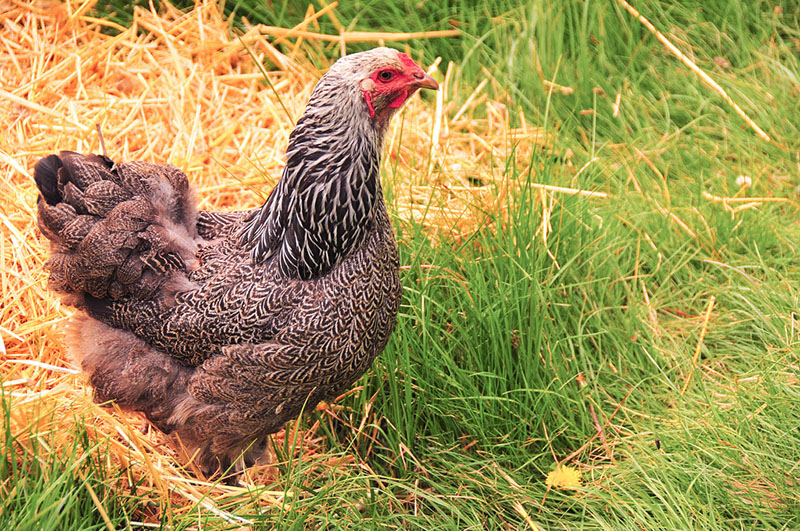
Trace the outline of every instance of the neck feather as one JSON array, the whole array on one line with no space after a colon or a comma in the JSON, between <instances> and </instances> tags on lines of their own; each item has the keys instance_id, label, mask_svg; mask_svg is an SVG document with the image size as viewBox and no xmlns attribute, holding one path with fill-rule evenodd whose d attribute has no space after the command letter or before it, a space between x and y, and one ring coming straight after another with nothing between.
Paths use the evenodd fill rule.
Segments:
<instances>
[{"instance_id":1,"label":"neck feather","mask_svg":"<svg viewBox=\"0 0 800 531\"><path fill-rule=\"evenodd\" d=\"M245 227L242 236L243 244L251 246L252 259L258 263L275 256L284 275L305 280L314 278L327 272L351 252L358 248L372 229L376 204L383 201L379 178L379 167L384 128L377 129L366 113L366 105L358 92L344 96L339 93L337 98L325 98L326 94L317 87L306 110L291 135L287 152L287 163L280 180L261 209L254 214Z\"/></svg>"}]
</instances>

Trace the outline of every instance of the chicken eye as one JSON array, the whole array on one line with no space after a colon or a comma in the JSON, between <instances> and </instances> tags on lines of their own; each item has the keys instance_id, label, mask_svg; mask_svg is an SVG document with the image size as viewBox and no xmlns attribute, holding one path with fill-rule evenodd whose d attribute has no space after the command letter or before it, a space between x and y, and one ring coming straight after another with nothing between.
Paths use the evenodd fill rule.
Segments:
<instances>
[{"instance_id":1,"label":"chicken eye","mask_svg":"<svg viewBox=\"0 0 800 531\"><path fill-rule=\"evenodd\" d=\"M394 72L393 72L389 70L383 70L378 73L378 78L382 81L389 81L395 76Z\"/></svg>"}]
</instances>

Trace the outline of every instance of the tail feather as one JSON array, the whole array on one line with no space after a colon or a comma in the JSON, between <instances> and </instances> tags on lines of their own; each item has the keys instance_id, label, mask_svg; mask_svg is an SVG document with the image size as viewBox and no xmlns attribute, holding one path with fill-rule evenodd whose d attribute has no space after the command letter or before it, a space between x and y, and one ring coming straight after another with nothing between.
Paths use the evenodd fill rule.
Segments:
<instances>
[{"instance_id":1,"label":"tail feather","mask_svg":"<svg viewBox=\"0 0 800 531\"><path fill-rule=\"evenodd\" d=\"M34 177L38 188L44 200L50 205L56 206L62 198L57 186L58 182L58 173L62 166L61 159L56 154L52 154L38 161L34 170Z\"/></svg>"},{"instance_id":2,"label":"tail feather","mask_svg":"<svg viewBox=\"0 0 800 531\"><path fill-rule=\"evenodd\" d=\"M183 275L193 265L198 241L196 226L197 213L193 195L185 175L175 167L137 162L116 164L105 156L79 154L67 151L41 159L35 166L34 178L41 195L38 204L38 221L41 232L52 242L53 256L48 262L51 286L62 293L90 296L99 299L118 300L125 297L144 299L152 298L163 285L176 274Z\"/></svg>"},{"instance_id":3,"label":"tail feather","mask_svg":"<svg viewBox=\"0 0 800 531\"><path fill-rule=\"evenodd\" d=\"M63 238L62 233L65 227L75 219L77 215L75 208L66 203L58 203L52 206L48 204L46 199L38 200L38 224L41 232L51 240L57 241Z\"/></svg>"},{"instance_id":4,"label":"tail feather","mask_svg":"<svg viewBox=\"0 0 800 531\"><path fill-rule=\"evenodd\" d=\"M88 186L82 196L83 202L88 213L94 215L104 217L108 216L114 208L122 202L129 200L132 196L132 193L111 181L99 181Z\"/></svg>"},{"instance_id":5,"label":"tail feather","mask_svg":"<svg viewBox=\"0 0 800 531\"><path fill-rule=\"evenodd\" d=\"M58 156L65 171L59 172L59 189L62 189L68 182L72 182L79 189L84 190L94 183L105 181L112 181L116 180L113 171L114 163L106 157L94 154L82 155L74 152L62 151Z\"/></svg>"}]
</instances>

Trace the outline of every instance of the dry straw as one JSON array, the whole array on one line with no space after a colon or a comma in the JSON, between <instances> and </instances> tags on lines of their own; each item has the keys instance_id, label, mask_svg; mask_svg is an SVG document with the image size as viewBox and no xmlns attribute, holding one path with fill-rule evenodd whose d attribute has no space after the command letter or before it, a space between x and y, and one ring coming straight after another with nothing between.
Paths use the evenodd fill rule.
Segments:
<instances>
[{"instance_id":1,"label":"dry straw","mask_svg":"<svg viewBox=\"0 0 800 531\"><path fill-rule=\"evenodd\" d=\"M185 171L198 190L202 208L229 210L258 206L281 173L283 151L293 124L286 115L298 117L320 72L303 59L308 55L329 56L346 49L347 41L384 41L451 35L455 32L425 35L342 33L331 38L311 31L318 16L327 16L340 27L333 2L317 12L310 5L306 19L293 28L249 27L239 40L213 1L200 2L187 14L164 4L160 14L137 7L130 29L90 16L92 0L57 3L15 0L0 4L0 150L0 280L4 294L0 312L0 353L3 392L11 403L10 430L24 445L40 433L52 436L49 452L67 448L74 424L82 421L97 440L110 439L109 467L130 466L131 481L144 477L144 491L157 505L174 504L178 512L196 501L214 513L237 488L209 485L178 466L173 450L158 433L142 429L139 417L92 405L91 393L65 355L60 333L71 312L46 287L47 244L35 226L36 193L30 171L37 158L63 149L95 153L101 149L94 124L101 126L109 155L116 160L141 160L172 163ZM393 189L394 209L402 220L416 219L432 233L443 232L458 239L473 232L486 215L503 209L512 185L502 175L503 162L514 152L523 167L534 148L546 144L542 131L526 124L512 129L507 106L487 95L490 80L482 81L463 105L453 104L453 65L436 75L444 82L435 104L411 99L389 133L383 174ZM314 426L299 435L304 459L320 459L325 453ZM275 469L267 466L248 471L247 480L263 484L275 478ZM260 504L276 504L286 492L260 491ZM245 46L266 66L273 91L265 82ZM332 469L356 465L340 459L326 463ZM581 190L540 190L541 195ZM282 41L280 49L271 42Z\"/></svg>"}]
</instances>

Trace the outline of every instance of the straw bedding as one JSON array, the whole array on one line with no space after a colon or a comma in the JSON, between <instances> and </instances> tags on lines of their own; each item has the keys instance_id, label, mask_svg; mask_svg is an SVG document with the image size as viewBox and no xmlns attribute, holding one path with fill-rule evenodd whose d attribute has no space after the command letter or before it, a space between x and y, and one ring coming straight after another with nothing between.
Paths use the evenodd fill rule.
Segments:
<instances>
[{"instance_id":1,"label":"straw bedding","mask_svg":"<svg viewBox=\"0 0 800 531\"><path fill-rule=\"evenodd\" d=\"M71 312L46 287L46 242L36 228L32 165L42 156L65 149L81 152L101 152L97 123L111 159L169 162L183 169L197 188L201 208L225 210L249 208L261 203L280 175L287 138L320 72L304 57L334 57L347 48L347 36L323 40L310 31L317 16L331 16L333 4L321 12L308 11L308 18L293 29L252 26L238 39L213 2L200 2L188 14L165 5L160 13L137 8L132 27L123 28L91 16L92 1L57 3L14 0L0 4L0 274L4 298L0 310L0 370L3 391L11 405L10 430L24 446L33 438L47 439L49 452L68 447L74 423L83 423L96 440L110 439L109 467L130 466L130 478L143 477L158 504L199 500L209 488L177 465L174 452L155 431L142 430L140 418L92 405L91 392L67 358L62 342L62 329ZM434 102L414 97L392 124L384 162L384 183L393 190L391 209L398 225L413 218L433 235L442 232L457 239L477 229L486 213L502 208L510 186L502 175L503 162L516 144L516 155L524 167L533 146L544 143L540 130L525 124L512 130L505 105L486 96L487 85L496 83L487 76L462 103L448 100L451 95L471 91L453 86L453 65L436 74L444 83ZM325 454L314 425L300 435L305 457ZM268 483L277 473L267 466L248 471L247 482ZM210 509L235 487L219 486L202 503ZM246 47L265 65L272 87L268 86ZM411 41L406 51L416 58L425 41ZM262 503L276 500L269 491L262 491ZM377 35L375 45L397 36ZM339 458L331 467L348 465Z\"/></svg>"}]
</instances>

